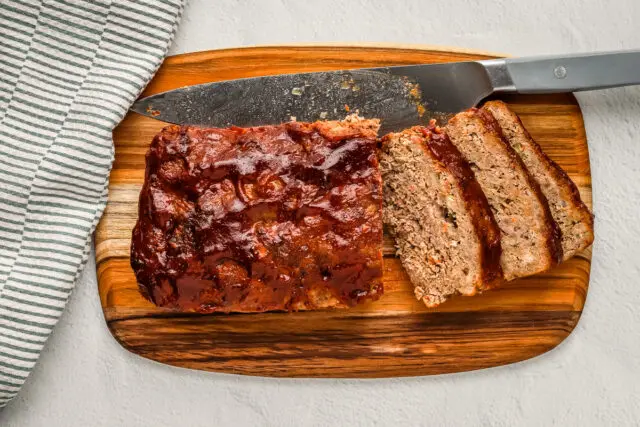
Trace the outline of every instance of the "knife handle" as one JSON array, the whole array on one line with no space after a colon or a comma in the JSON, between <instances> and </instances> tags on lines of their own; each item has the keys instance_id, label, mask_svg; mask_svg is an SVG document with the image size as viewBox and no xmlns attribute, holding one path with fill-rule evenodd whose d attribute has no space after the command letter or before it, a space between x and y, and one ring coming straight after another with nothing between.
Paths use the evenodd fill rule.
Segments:
<instances>
[{"instance_id":1,"label":"knife handle","mask_svg":"<svg viewBox=\"0 0 640 427\"><path fill-rule=\"evenodd\" d=\"M640 84L640 50L611 52L523 58L510 58L484 61L480 61L485 67L494 87L495 92L544 93L570 92L601 89Z\"/></svg>"}]
</instances>

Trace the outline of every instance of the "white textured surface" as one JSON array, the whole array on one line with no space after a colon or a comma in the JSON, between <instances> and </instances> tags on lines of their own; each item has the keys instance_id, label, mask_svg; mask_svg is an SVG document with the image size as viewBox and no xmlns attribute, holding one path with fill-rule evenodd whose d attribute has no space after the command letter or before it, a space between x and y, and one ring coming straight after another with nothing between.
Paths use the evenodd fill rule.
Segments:
<instances>
[{"instance_id":1,"label":"white textured surface","mask_svg":"<svg viewBox=\"0 0 640 427\"><path fill-rule=\"evenodd\" d=\"M211 374L168 367L136 357L122 349L111 337L103 321L96 290L95 264L90 262L63 317L21 394L0 415L1 426L148 426L375 425L635 425L640 419L640 220L640 88L627 88L580 95L590 145L596 218L596 239L590 291L583 317L573 334L553 352L520 364L471 373L409 379L373 380L277 380ZM550 0L531 2L448 0L443 2L407 1L400 7L393 1L273 1L191 0L172 53L245 45L329 41L356 41L436 44L474 48L521 55L604 49L640 48L640 3L636 0Z\"/></svg>"}]
</instances>

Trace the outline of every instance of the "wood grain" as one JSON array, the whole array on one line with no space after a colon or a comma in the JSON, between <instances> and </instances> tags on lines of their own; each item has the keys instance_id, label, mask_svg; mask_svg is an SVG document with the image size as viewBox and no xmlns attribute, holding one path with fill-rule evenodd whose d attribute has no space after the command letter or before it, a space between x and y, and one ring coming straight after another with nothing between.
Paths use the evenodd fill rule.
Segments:
<instances>
[{"instance_id":1,"label":"wood grain","mask_svg":"<svg viewBox=\"0 0 640 427\"><path fill-rule=\"evenodd\" d=\"M153 136L163 127L163 123L130 113L114 131L115 161L111 177L108 206L96 232L96 247L100 298L109 330L122 345L136 354L168 364L198 369L241 374L286 377L379 377L424 375L463 371L501 365L526 359L548 351L566 338L578 322L587 295L591 254L588 250L549 272L514 282L476 297L457 297L435 309L427 309L413 297L412 288L389 240L385 240L384 280L385 294L379 301L344 310L311 312L221 315L194 315L177 313L156 307L140 296L129 262L130 234L137 217L137 200L144 176L144 155ZM388 65L442 62L490 58L489 55L464 51L408 48L333 46L262 47L222 50L181 55L168 58L142 96L183 86L219 80L283 73ZM565 169L578 186L584 200L591 207L591 183L587 143L580 109L573 95L517 96L502 98L519 114L529 131L551 157Z\"/></svg>"}]
</instances>

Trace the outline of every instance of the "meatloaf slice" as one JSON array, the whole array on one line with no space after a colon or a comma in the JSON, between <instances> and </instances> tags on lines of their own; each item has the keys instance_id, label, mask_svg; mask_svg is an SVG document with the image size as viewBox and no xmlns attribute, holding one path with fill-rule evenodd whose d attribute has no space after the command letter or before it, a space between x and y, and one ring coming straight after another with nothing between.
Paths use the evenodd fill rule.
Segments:
<instances>
[{"instance_id":1,"label":"meatloaf slice","mask_svg":"<svg viewBox=\"0 0 640 427\"><path fill-rule=\"evenodd\" d=\"M146 178L139 198L139 217L132 236L131 263L143 295L159 306L185 311L210 312L260 312L272 310L296 310L351 306L365 299L376 299L382 294L382 187L376 152L379 121L353 118L343 121L286 124L251 128L207 129L184 126L168 126L155 137L147 154Z\"/></svg>"},{"instance_id":2,"label":"meatloaf slice","mask_svg":"<svg viewBox=\"0 0 640 427\"><path fill-rule=\"evenodd\" d=\"M522 161L511 147L504 139L498 124L490 113L474 108L458 114L451 119L446 127L446 131L452 142L468 161L487 198L501 231L501 243L502 249L501 264L505 279L510 280L547 270L561 260L560 232L550 212L547 201L535 180L531 177Z\"/></svg>"},{"instance_id":3,"label":"meatloaf slice","mask_svg":"<svg viewBox=\"0 0 640 427\"><path fill-rule=\"evenodd\" d=\"M459 152L443 132L432 123L428 128L416 127L397 133L386 135L382 140L380 163L383 178L384 198L383 221L396 240L397 252L413 284L416 297L430 307L438 305L454 294L473 295L478 291L493 287L502 277L500 266L500 233L487 201L471 170Z\"/></svg>"},{"instance_id":4,"label":"meatloaf slice","mask_svg":"<svg viewBox=\"0 0 640 427\"><path fill-rule=\"evenodd\" d=\"M578 190L575 185L563 170L543 152L541 148L531 137L516 114L510 110L503 101L491 101L484 104L482 109L491 113L500 125L503 134L510 145L518 154L534 179L538 182L543 193L548 201L552 216L560 228L563 256L565 260L570 258L593 243L593 216L580 198Z\"/></svg>"}]
</instances>

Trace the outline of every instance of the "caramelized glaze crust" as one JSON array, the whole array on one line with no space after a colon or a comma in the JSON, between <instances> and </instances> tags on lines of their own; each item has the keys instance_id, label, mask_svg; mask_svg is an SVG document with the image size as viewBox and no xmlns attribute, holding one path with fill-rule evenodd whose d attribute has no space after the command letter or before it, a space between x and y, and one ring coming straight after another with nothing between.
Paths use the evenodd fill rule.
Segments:
<instances>
[{"instance_id":1,"label":"caramelized glaze crust","mask_svg":"<svg viewBox=\"0 0 640 427\"><path fill-rule=\"evenodd\" d=\"M176 126L166 127L154 138L146 158L146 175L139 201L139 217L132 236L131 261L142 294L157 305L186 311L209 312L260 312L274 310L293 310L351 306L364 299L376 299L382 294L382 192L376 152L377 121L356 119L336 122L297 123L251 128L208 129Z\"/></svg>"}]
</instances>

